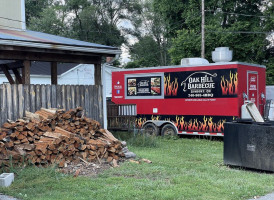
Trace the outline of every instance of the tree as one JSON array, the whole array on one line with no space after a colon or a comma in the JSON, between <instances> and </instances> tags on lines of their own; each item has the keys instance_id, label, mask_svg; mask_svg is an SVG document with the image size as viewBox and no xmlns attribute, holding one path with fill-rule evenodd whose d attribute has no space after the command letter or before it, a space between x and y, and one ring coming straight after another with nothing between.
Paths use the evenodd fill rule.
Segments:
<instances>
[{"instance_id":1,"label":"tree","mask_svg":"<svg viewBox=\"0 0 274 200\"><path fill-rule=\"evenodd\" d=\"M47 8L52 4L53 0L27 0L25 1L26 15L26 25L28 26L32 17L39 18L37 17L41 17L41 12L42 14L43 9Z\"/></svg>"},{"instance_id":2,"label":"tree","mask_svg":"<svg viewBox=\"0 0 274 200\"><path fill-rule=\"evenodd\" d=\"M71 36L81 40L97 43L114 46L120 46L124 42L124 38L120 31L115 24L111 24L111 20L102 19L99 15L97 5L93 5L86 1L81 5L79 1L73 1L73 5L69 0L67 6L68 12L75 13L71 21L72 32Z\"/></svg>"},{"instance_id":3,"label":"tree","mask_svg":"<svg viewBox=\"0 0 274 200\"><path fill-rule=\"evenodd\" d=\"M267 4L266 8L267 8L264 13L268 20L266 22L266 30L269 30L270 34L268 35L268 39L270 42L270 44L267 50L266 60L265 60L267 67L267 78L266 83L270 85L274 85L274 33L273 35L274 29L274 7L273 2L267 2Z\"/></svg>"},{"instance_id":4,"label":"tree","mask_svg":"<svg viewBox=\"0 0 274 200\"><path fill-rule=\"evenodd\" d=\"M268 49L267 69L267 73L266 82L267 85L274 85L274 47L272 47Z\"/></svg>"},{"instance_id":5,"label":"tree","mask_svg":"<svg viewBox=\"0 0 274 200\"><path fill-rule=\"evenodd\" d=\"M66 6L68 12L72 12L74 15L71 20L72 30L74 36L82 40L92 42L96 42L102 44L114 46L119 46L126 42L124 33L121 27L119 27L121 21L126 19L132 14L136 12L137 8L137 0L79 0L66 0Z\"/></svg>"},{"instance_id":6,"label":"tree","mask_svg":"<svg viewBox=\"0 0 274 200\"><path fill-rule=\"evenodd\" d=\"M129 62L123 67L127 69L134 68L139 68L140 66L138 63L133 61L134 62Z\"/></svg>"},{"instance_id":7,"label":"tree","mask_svg":"<svg viewBox=\"0 0 274 200\"><path fill-rule=\"evenodd\" d=\"M266 58L267 50L269 42L266 38L266 34L269 30L266 25L268 19L262 17L267 10L269 6L266 5L266 1L248 0L250 1L242 0L231 1L223 0L210 0L205 3L206 15L206 23L205 27L206 33L205 38L206 36L206 58L210 60L211 58L211 52L215 47L222 46L228 46L233 50L234 60L263 64ZM172 37L172 41L171 48L169 52L173 63L178 64L183 57L200 57L200 40L201 34L200 23L201 19L200 10L200 1L192 0L184 0L183 3L176 2L169 0L154 0L158 10L164 18L169 28L169 37ZM171 6L175 6L176 3L176 8L167 9Z\"/></svg>"},{"instance_id":8,"label":"tree","mask_svg":"<svg viewBox=\"0 0 274 200\"><path fill-rule=\"evenodd\" d=\"M177 31L183 28L184 22L183 16L182 15L184 10L187 5L188 1L184 0L154 0L153 3L155 12L159 13L162 17L166 25L166 30L167 28L166 34L167 32L166 36L171 38L175 36Z\"/></svg>"},{"instance_id":9,"label":"tree","mask_svg":"<svg viewBox=\"0 0 274 200\"><path fill-rule=\"evenodd\" d=\"M137 0L66 0L62 1L58 0L51 0L44 4L41 9L36 10L30 3L26 4L26 11L32 12L29 16L29 28L33 30L42 31L48 33L70 37L80 40L114 46L119 46L125 42L125 36L121 30L118 27L121 20L125 19L131 14L135 12L135 7ZM36 0L40 2L44 2L41 0Z\"/></svg>"},{"instance_id":10,"label":"tree","mask_svg":"<svg viewBox=\"0 0 274 200\"><path fill-rule=\"evenodd\" d=\"M51 34L56 35L67 36L68 34L67 30L68 30L66 25L64 22L64 17L60 17L57 12L58 8L55 6L50 6L50 7L43 9L41 13L39 13L39 17L31 17L30 19L28 28L32 30L42 32Z\"/></svg>"},{"instance_id":11,"label":"tree","mask_svg":"<svg viewBox=\"0 0 274 200\"><path fill-rule=\"evenodd\" d=\"M141 66L146 67L157 66L161 65L161 66L165 65L169 62L169 58L167 54L168 45L168 41L164 35L166 31L165 24L162 18L158 13L154 11L153 2L152 0L144 0L140 2L141 9L139 15L132 16L130 19L131 22L134 27L130 34L135 37L138 41L137 43L129 47L129 51L133 60Z\"/></svg>"},{"instance_id":12,"label":"tree","mask_svg":"<svg viewBox=\"0 0 274 200\"><path fill-rule=\"evenodd\" d=\"M150 36L145 36L141 38L140 38L139 42L138 42L130 47L130 52L132 60L139 66L137 67L146 67L159 66L159 61L161 57L158 47L158 45L156 41Z\"/></svg>"}]
</instances>

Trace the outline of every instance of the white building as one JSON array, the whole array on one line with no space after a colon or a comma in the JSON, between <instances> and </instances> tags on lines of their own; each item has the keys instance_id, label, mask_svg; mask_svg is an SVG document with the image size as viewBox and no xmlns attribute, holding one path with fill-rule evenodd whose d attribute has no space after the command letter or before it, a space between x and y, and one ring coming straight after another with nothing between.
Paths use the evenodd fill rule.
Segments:
<instances>
[{"instance_id":1,"label":"white building","mask_svg":"<svg viewBox=\"0 0 274 200\"><path fill-rule=\"evenodd\" d=\"M272 85L268 85L270 86L266 86L266 99L269 100L274 100L274 86Z\"/></svg>"},{"instance_id":2,"label":"white building","mask_svg":"<svg viewBox=\"0 0 274 200\"><path fill-rule=\"evenodd\" d=\"M58 64L57 70L58 78L58 85L94 85L94 65L90 64L84 64L66 63ZM46 62L32 62L31 68L30 81L31 84L51 84L51 71L50 63ZM111 89L112 91L111 83L112 85L111 72L117 68L106 64L102 67L103 73L103 84L105 88L107 98L111 97L112 94ZM0 71L0 84L8 83L6 76ZM13 77L12 71L10 72Z\"/></svg>"}]
</instances>

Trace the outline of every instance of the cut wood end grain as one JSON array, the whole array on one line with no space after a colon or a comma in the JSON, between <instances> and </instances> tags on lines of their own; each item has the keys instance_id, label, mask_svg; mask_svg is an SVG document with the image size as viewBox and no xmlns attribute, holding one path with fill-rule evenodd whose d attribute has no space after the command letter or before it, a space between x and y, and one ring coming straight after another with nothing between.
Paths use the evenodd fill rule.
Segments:
<instances>
[{"instance_id":1,"label":"cut wood end grain","mask_svg":"<svg viewBox=\"0 0 274 200\"><path fill-rule=\"evenodd\" d=\"M81 160L90 163L97 160L100 164L103 158L116 167L119 159L125 155L122 152L122 143L112 135L112 133L107 130L100 128L100 123L89 118L83 116L83 108L79 107L68 111L57 109L49 109L43 108L40 110L33 113L26 111L26 118L17 120L16 122L11 121L5 122L0 130L0 158L7 158L12 155L14 163L22 162L22 156L26 157L31 162L34 164L56 163L60 168L64 167L71 162L78 162Z\"/></svg>"}]
</instances>

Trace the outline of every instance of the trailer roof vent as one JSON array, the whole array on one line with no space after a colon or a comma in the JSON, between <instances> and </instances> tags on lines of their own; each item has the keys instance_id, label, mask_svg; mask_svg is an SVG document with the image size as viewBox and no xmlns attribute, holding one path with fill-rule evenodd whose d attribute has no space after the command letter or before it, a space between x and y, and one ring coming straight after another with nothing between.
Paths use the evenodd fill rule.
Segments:
<instances>
[{"instance_id":1,"label":"trailer roof vent","mask_svg":"<svg viewBox=\"0 0 274 200\"><path fill-rule=\"evenodd\" d=\"M206 59L200 58L185 58L181 59L181 65L202 65L209 64L209 63Z\"/></svg>"},{"instance_id":2,"label":"trailer roof vent","mask_svg":"<svg viewBox=\"0 0 274 200\"><path fill-rule=\"evenodd\" d=\"M229 47L219 47L214 49L216 50L214 51L212 51L212 60L215 62L230 62L232 59L232 50L229 50Z\"/></svg>"}]
</instances>

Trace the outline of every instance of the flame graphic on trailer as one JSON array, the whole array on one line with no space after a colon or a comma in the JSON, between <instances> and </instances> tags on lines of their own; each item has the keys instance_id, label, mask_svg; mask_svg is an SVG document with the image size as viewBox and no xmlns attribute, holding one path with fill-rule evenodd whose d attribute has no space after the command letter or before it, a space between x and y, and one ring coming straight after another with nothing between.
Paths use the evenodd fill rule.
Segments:
<instances>
[{"instance_id":1,"label":"flame graphic on trailer","mask_svg":"<svg viewBox=\"0 0 274 200\"><path fill-rule=\"evenodd\" d=\"M237 72L235 73L230 72L230 80L225 79L225 78L223 75L222 78L221 82L220 85L221 83L222 93L224 95L233 95L238 93L238 74Z\"/></svg>"},{"instance_id":2,"label":"flame graphic on trailer","mask_svg":"<svg viewBox=\"0 0 274 200\"><path fill-rule=\"evenodd\" d=\"M169 75L164 77L164 95L167 96L177 96L178 84L178 78L175 78L175 81L170 82L170 73Z\"/></svg>"},{"instance_id":3,"label":"flame graphic on trailer","mask_svg":"<svg viewBox=\"0 0 274 200\"><path fill-rule=\"evenodd\" d=\"M226 121L226 119L222 119L217 122L213 122L213 117L208 117L204 116L203 121L198 121L198 119L197 118L191 119L188 121L184 121L184 116L176 116L176 122L174 123L178 130L183 131L194 131L213 132L222 132L224 128L224 124Z\"/></svg>"},{"instance_id":4,"label":"flame graphic on trailer","mask_svg":"<svg viewBox=\"0 0 274 200\"><path fill-rule=\"evenodd\" d=\"M228 120L227 117L219 117L205 116L201 117L191 118L191 116L181 116L175 115L177 116L164 116L165 120L169 119L169 121L172 121L179 131L190 131L203 132L220 133L224 131L224 123ZM156 120L160 120L162 116L148 116L146 115L145 117L140 116L137 121L138 122L140 123L136 124L138 127L142 127L142 124L145 123L146 119Z\"/></svg>"},{"instance_id":5,"label":"flame graphic on trailer","mask_svg":"<svg viewBox=\"0 0 274 200\"><path fill-rule=\"evenodd\" d=\"M223 133L225 122L228 122L241 116L241 107L244 103L243 94L247 94L249 99L256 103L262 115L264 106L266 100L260 97L265 93L265 66L235 62L229 62L227 63L219 63L200 65L155 67L151 68L127 69L113 72L113 93L112 101L117 104L136 104L137 112L136 126L140 127L148 120L165 120L173 122L180 134L190 134L195 132L195 134L206 133L210 135L222 135L217 133ZM123 83L121 88L114 88L118 81Z\"/></svg>"}]
</instances>

